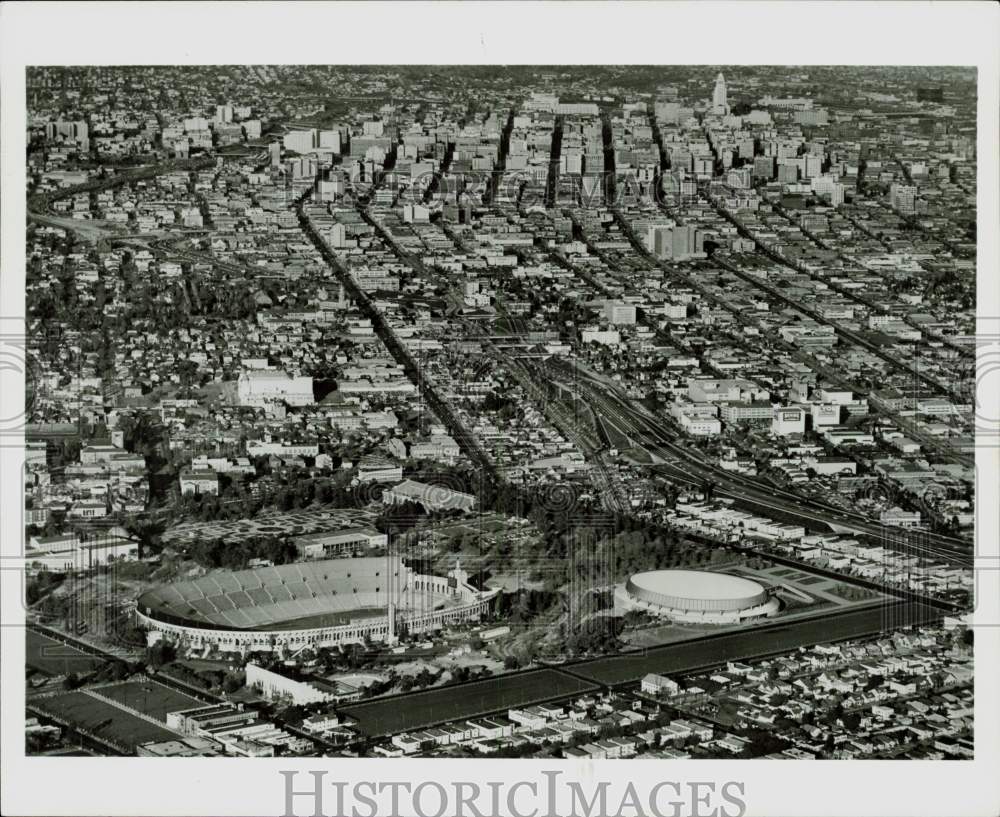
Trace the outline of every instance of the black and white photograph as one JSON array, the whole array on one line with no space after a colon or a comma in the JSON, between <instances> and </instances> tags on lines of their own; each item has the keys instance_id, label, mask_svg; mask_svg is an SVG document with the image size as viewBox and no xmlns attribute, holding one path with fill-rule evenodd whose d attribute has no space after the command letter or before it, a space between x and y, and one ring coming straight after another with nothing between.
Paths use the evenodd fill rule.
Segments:
<instances>
[{"instance_id":1,"label":"black and white photograph","mask_svg":"<svg viewBox=\"0 0 1000 817\"><path fill-rule=\"evenodd\" d=\"M76 48L3 67L3 413L4 754L19 753L35 795L5 770L6 814L633 815L924 813L905 797L951 773L952 798L934 814L996 814L998 590L999 318L997 251L997 39L999 15L991 4L954 3L955 37L969 31L969 57L879 60L825 43L812 60L785 59L779 49L797 28L748 30L739 60L710 42L731 12L792 13L785 3L705 4L706 43L672 62L670 42L613 56L564 40L549 58L482 24L500 57L445 64L428 42L346 51L347 13L396 24L407 14L477 21L468 4L289 4L288 36L320 7L337 47L270 49L265 27L241 44L239 15L282 14L269 4L214 3L212 24L188 7L176 26L200 28L192 48L163 34L154 59ZM517 3L489 12L530 28L535 7L570 22L604 4ZM868 782L841 801L778 782L805 776L827 789L863 770ZM258 801L181 795L190 767L207 789L259 786ZM107 787L73 799L49 790L64 768ZM629 21L681 13L683 3L622 4ZM171 4L121 4L132 22ZM893 13L902 29L912 4L857 4ZM201 60L200 37L233 42ZM113 28L116 4L88 5ZM22 36L45 41L45 21Z\"/></svg>"}]
</instances>

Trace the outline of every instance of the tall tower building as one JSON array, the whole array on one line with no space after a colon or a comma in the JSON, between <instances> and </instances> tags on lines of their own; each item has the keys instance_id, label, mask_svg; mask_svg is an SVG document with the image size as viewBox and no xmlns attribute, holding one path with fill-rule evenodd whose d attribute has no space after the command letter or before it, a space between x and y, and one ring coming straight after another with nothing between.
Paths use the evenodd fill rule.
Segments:
<instances>
[{"instance_id":1,"label":"tall tower building","mask_svg":"<svg viewBox=\"0 0 1000 817\"><path fill-rule=\"evenodd\" d=\"M723 75L720 71L716 79L713 94L713 113L720 115L726 115L730 112L727 100L727 92L726 83Z\"/></svg>"}]
</instances>

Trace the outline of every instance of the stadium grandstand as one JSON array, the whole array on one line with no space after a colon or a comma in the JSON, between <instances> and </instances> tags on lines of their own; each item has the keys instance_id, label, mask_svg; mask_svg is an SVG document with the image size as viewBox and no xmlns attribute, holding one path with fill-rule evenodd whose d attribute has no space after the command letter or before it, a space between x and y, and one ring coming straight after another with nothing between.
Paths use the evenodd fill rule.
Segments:
<instances>
[{"instance_id":1,"label":"stadium grandstand","mask_svg":"<svg viewBox=\"0 0 1000 817\"><path fill-rule=\"evenodd\" d=\"M248 651L283 647L330 646L369 639L394 643L401 628L412 634L437 629L448 624L481 618L498 591L481 591L468 583L468 574L459 564L444 577L413 572L398 555L382 557L344 558L312 561L242 570L213 572L198 578L161 585L142 593L136 601L136 621L147 631L151 643L162 637L196 650L214 646L227 651Z\"/></svg>"}]
</instances>

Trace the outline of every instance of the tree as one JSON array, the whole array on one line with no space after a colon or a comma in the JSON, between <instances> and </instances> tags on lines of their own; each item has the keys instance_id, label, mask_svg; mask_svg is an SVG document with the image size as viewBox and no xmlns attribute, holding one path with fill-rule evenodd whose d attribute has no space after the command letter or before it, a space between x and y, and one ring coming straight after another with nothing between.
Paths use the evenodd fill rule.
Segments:
<instances>
[{"instance_id":1,"label":"tree","mask_svg":"<svg viewBox=\"0 0 1000 817\"><path fill-rule=\"evenodd\" d=\"M237 675L229 674L223 679L222 688L227 694L235 692L243 686L242 680Z\"/></svg>"},{"instance_id":2,"label":"tree","mask_svg":"<svg viewBox=\"0 0 1000 817\"><path fill-rule=\"evenodd\" d=\"M147 664L155 670L165 664L172 662L176 656L176 651L171 643L161 640L147 649Z\"/></svg>"},{"instance_id":3,"label":"tree","mask_svg":"<svg viewBox=\"0 0 1000 817\"><path fill-rule=\"evenodd\" d=\"M293 705L287 707L281 711L281 717L283 721L294 726L300 725L302 721L308 714L307 710L302 705Z\"/></svg>"},{"instance_id":4,"label":"tree","mask_svg":"<svg viewBox=\"0 0 1000 817\"><path fill-rule=\"evenodd\" d=\"M750 757L758 757L779 752L787 748L791 744L787 741L771 732L765 730L753 729L749 735L750 741L743 750Z\"/></svg>"}]
</instances>

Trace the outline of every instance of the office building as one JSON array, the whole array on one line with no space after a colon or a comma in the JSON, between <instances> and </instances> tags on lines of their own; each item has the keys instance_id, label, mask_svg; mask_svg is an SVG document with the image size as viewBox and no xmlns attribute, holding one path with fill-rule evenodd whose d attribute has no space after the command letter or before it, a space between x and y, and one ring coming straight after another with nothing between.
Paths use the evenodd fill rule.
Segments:
<instances>
[{"instance_id":1,"label":"office building","mask_svg":"<svg viewBox=\"0 0 1000 817\"><path fill-rule=\"evenodd\" d=\"M678 225L670 227L650 227L647 236L647 249L658 258L678 262L698 258L704 258L704 234L691 225Z\"/></svg>"},{"instance_id":2,"label":"office building","mask_svg":"<svg viewBox=\"0 0 1000 817\"><path fill-rule=\"evenodd\" d=\"M636 322L636 309L635 305L619 301L607 301L604 308L604 312L608 322L614 325L634 325Z\"/></svg>"},{"instance_id":3,"label":"office building","mask_svg":"<svg viewBox=\"0 0 1000 817\"><path fill-rule=\"evenodd\" d=\"M803 157L804 161L803 170L803 178L810 179L819 176L822 170L822 156L807 155Z\"/></svg>"},{"instance_id":4,"label":"office building","mask_svg":"<svg viewBox=\"0 0 1000 817\"><path fill-rule=\"evenodd\" d=\"M273 371L264 370L244 372L240 375L237 388L239 404L245 406L262 406L271 401L282 401L295 406L308 405L314 403L312 378L307 376L292 376L282 371Z\"/></svg>"},{"instance_id":5,"label":"office building","mask_svg":"<svg viewBox=\"0 0 1000 817\"><path fill-rule=\"evenodd\" d=\"M714 87L712 112L717 115L727 115L729 111L726 82L721 71L717 76Z\"/></svg>"},{"instance_id":6,"label":"office building","mask_svg":"<svg viewBox=\"0 0 1000 817\"><path fill-rule=\"evenodd\" d=\"M754 158L753 171L754 178L762 178L766 180L770 180L774 178L774 174L775 160L773 156L759 156Z\"/></svg>"},{"instance_id":7,"label":"office building","mask_svg":"<svg viewBox=\"0 0 1000 817\"><path fill-rule=\"evenodd\" d=\"M209 127L209 122L203 117L190 117L183 120L184 131L187 132L208 131Z\"/></svg>"},{"instance_id":8,"label":"office building","mask_svg":"<svg viewBox=\"0 0 1000 817\"><path fill-rule=\"evenodd\" d=\"M78 141L84 141L88 139L88 124L84 121L61 121L50 122L46 124L46 140L51 141L61 137Z\"/></svg>"},{"instance_id":9,"label":"office building","mask_svg":"<svg viewBox=\"0 0 1000 817\"><path fill-rule=\"evenodd\" d=\"M284 146L286 150L290 150L300 153L307 153L315 150L318 146L318 131L315 129L303 130L292 131L284 136Z\"/></svg>"},{"instance_id":10,"label":"office building","mask_svg":"<svg viewBox=\"0 0 1000 817\"><path fill-rule=\"evenodd\" d=\"M805 430L805 410L801 407L795 406L787 407L779 406L773 408L771 431L776 435L785 436L792 434L802 434Z\"/></svg>"},{"instance_id":11,"label":"office building","mask_svg":"<svg viewBox=\"0 0 1000 817\"><path fill-rule=\"evenodd\" d=\"M340 153L342 148L342 138L339 130L324 130L319 132L319 147L321 150L328 151L335 153Z\"/></svg>"},{"instance_id":12,"label":"office building","mask_svg":"<svg viewBox=\"0 0 1000 817\"><path fill-rule=\"evenodd\" d=\"M916 185L906 185L895 183L890 186L890 203L893 208L903 213L909 214L916 212L916 202L918 191Z\"/></svg>"}]
</instances>

